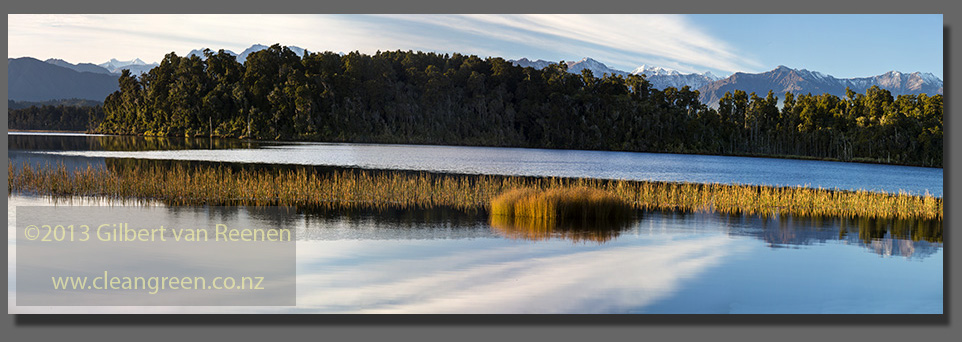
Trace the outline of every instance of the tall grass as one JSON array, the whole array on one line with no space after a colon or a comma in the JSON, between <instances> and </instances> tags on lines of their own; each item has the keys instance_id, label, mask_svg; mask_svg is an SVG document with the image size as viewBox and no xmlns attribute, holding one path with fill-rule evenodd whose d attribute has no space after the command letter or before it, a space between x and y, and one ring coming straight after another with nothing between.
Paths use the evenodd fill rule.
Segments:
<instances>
[{"instance_id":1,"label":"tall grass","mask_svg":"<svg viewBox=\"0 0 962 342\"><path fill-rule=\"evenodd\" d=\"M523 217L533 219L549 221L571 221L575 220L590 221L619 220L628 217L632 214L633 208L621 198L609 192L595 188L579 187L561 187L543 190L531 189L513 189L506 191L492 199L490 206L490 211L492 215L511 217Z\"/></svg>"},{"instance_id":2,"label":"tall grass","mask_svg":"<svg viewBox=\"0 0 962 342\"><path fill-rule=\"evenodd\" d=\"M507 237L531 240L541 240L553 237L560 237L576 241L593 241L601 243L615 238L633 217L636 210L627 202L613 194L597 188L577 187L560 187L541 190L532 188L514 189L508 190L493 198L490 205L490 222L493 227Z\"/></svg>"},{"instance_id":3,"label":"tall grass","mask_svg":"<svg viewBox=\"0 0 962 342\"><path fill-rule=\"evenodd\" d=\"M632 209L713 212L767 216L785 214L817 216L942 219L943 199L929 195L917 196L902 192L893 194L800 187L778 187L743 185L707 184L569 178L439 174L425 172L345 170L321 171L306 167L283 170L238 169L222 165L152 164L105 168L90 168L68 171L63 166L34 168L26 164L17 168L9 164L8 193L23 192L55 197L88 196L118 200L155 200L172 205L278 205L335 209L395 209L444 207L468 211L507 210L491 203L493 198L514 189L540 190L566 188L583 188L596 190L627 203Z\"/></svg>"}]
</instances>

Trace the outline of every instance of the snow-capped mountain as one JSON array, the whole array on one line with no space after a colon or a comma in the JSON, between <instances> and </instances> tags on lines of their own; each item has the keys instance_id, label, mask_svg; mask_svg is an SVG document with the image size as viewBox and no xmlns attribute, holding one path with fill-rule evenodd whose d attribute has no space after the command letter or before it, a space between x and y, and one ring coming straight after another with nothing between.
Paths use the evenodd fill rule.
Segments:
<instances>
[{"instance_id":1,"label":"snow-capped mountain","mask_svg":"<svg viewBox=\"0 0 962 342\"><path fill-rule=\"evenodd\" d=\"M848 86L857 91L863 90L875 85L890 91L895 95L906 94L926 93L931 94L937 93L942 94L944 85L943 81L931 73L926 73L916 72L907 74L897 71L890 71L884 74L870 77L860 78L842 79Z\"/></svg>"},{"instance_id":2,"label":"snow-capped mountain","mask_svg":"<svg viewBox=\"0 0 962 342\"><path fill-rule=\"evenodd\" d=\"M595 77L601 77L606 74L611 75L626 75L627 73L623 71L610 68L604 64L587 56L579 61L565 61L568 73L579 74L586 69L590 70ZM526 58L522 58L518 60L508 60L516 66L525 67L531 67L537 69L542 69L550 65L557 64L557 62L552 62L539 59L535 61L532 61Z\"/></svg>"},{"instance_id":3,"label":"snow-capped mountain","mask_svg":"<svg viewBox=\"0 0 962 342\"><path fill-rule=\"evenodd\" d=\"M120 61L116 59L112 59L107 62L99 64L97 65L106 69L112 73L120 74L123 69L127 69L136 75L142 74L159 65L158 63L146 63L138 58L133 59L135 60L125 61Z\"/></svg>"},{"instance_id":4,"label":"snow-capped mountain","mask_svg":"<svg viewBox=\"0 0 962 342\"><path fill-rule=\"evenodd\" d=\"M599 77L605 74L614 75L620 75L624 76L629 74L640 75L645 75L651 84L653 88L662 89L669 87L674 87L679 89L685 86L689 86L693 90L704 86L711 82L719 80L720 78L708 72L701 74L683 74L675 70L659 67L647 65L643 65L629 72L619 70L610 68L605 64L591 58L586 57L579 61L572 61L566 62L568 68L568 72L580 74L582 70L587 69L591 70L594 76ZM543 60L532 61L526 58L522 58L518 60L509 60L515 65L523 67L532 67L537 69L541 69L555 63Z\"/></svg>"},{"instance_id":5,"label":"snow-capped mountain","mask_svg":"<svg viewBox=\"0 0 962 342\"><path fill-rule=\"evenodd\" d=\"M846 88L850 88L856 92L863 93L872 86L876 85L891 92L893 96L908 94L926 93L931 95L943 93L943 81L930 73L913 72L909 74L893 71L880 75L868 77L841 79L815 71L779 66L771 71L755 74L738 72L727 78L710 83L699 89L701 93L701 102L711 106L716 106L720 98L727 92L733 92L737 89L763 96L771 90L781 99L786 92L817 95L828 93L844 98Z\"/></svg>"},{"instance_id":6,"label":"snow-capped mountain","mask_svg":"<svg viewBox=\"0 0 962 342\"><path fill-rule=\"evenodd\" d=\"M259 44L255 44L250 47L242 51L237 57L237 61L241 63L244 63L249 55L252 53L263 50L269 48L269 46L267 46Z\"/></svg>"},{"instance_id":7,"label":"snow-capped mountain","mask_svg":"<svg viewBox=\"0 0 962 342\"><path fill-rule=\"evenodd\" d=\"M255 44L244 50L239 54L229 50L225 50L225 52L236 57L236 60L241 63L245 62L248 56L252 53L270 48L270 47L260 44ZM203 53L204 48L192 50L185 56L188 57L195 55L203 59L205 57ZM304 55L307 50L296 46L286 46L300 57ZM210 50L216 53L219 50L212 49Z\"/></svg>"},{"instance_id":8,"label":"snow-capped mountain","mask_svg":"<svg viewBox=\"0 0 962 342\"><path fill-rule=\"evenodd\" d=\"M623 71L609 68L608 66L598 61L588 57L586 57L577 62L567 61L566 63L568 67L567 71L571 73L580 74L585 69L590 70L595 77L601 77L604 75L626 75L627 73Z\"/></svg>"},{"instance_id":9,"label":"snow-capped mountain","mask_svg":"<svg viewBox=\"0 0 962 342\"><path fill-rule=\"evenodd\" d=\"M508 60L515 65L524 68L531 67L535 69L542 69L555 63L539 59L536 61L532 61L526 58L522 58L518 60Z\"/></svg>"},{"instance_id":10,"label":"snow-capped mountain","mask_svg":"<svg viewBox=\"0 0 962 342\"><path fill-rule=\"evenodd\" d=\"M203 54L205 49L201 48L203 49L195 49L190 51L185 57L190 58L188 57L196 56L202 59L204 59L207 57ZM236 57L237 55L238 54L230 50L226 50L224 51L228 54ZM212 52L216 54L218 50L211 49Z\"/></svg>"},{"instance_id":11,"label":"snow-capped mountain","mask_svg":"<svg viewBox=\"0 0 962 342\"><path fill-rule=\"evenodd\" d=\"M710 72L706 72L701 74L683 74L675 70L665 68L646 65L642 65L631 72L631 74L640 75L645 75L647 80L651 83L652 87L658 89L664 89L668 87L673 87L679 89L687 85L692 90L700 88L710 83L721 79Z\"/></svg>"},{"instance_id":12,"label":"snow-capped mountain","mask_svg":"<svg viewBox=\"0 0 962 342\"><path fill-rule=\"evenodd\" d=\"M663 76L680 75L680 72L675 70L643 64L630 72L631 74L638 75L656 76L655 75Z\"/></svg>"}]
</instances>

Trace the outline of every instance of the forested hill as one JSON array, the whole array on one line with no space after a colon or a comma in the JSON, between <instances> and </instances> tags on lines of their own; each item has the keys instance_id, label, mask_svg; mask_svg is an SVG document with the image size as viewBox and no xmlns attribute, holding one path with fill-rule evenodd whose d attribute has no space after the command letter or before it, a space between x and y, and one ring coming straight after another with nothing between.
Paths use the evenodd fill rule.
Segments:
<instances>
[{"instance_id":1,"label":"forested hill","mask_svg":"<svg viewBox=\"0 0 962 342\"><path fill-rule=\"evenodd\" d=\"M699 93L685 88L653 89L645 78L634 75L599 78L588 72L569 74L561 63L540 70L520 67L500 58L395 51L366 55L355 52L343 56L331 52L306 54L303 58L285 47L275 46L251 54L243 65L227 52L207 53L206 58L167 55L159 66L138 78L126 72L119 79L120 90L106 97L103 120L95 130L104 133L177 136L210 135L261 139L502 146L745 155L779 155L868 161L942 167L942 95L893 95L874 86L861 95L850 91L842 98L832 95L748 94L740 90L724 94L715 110L698 101ZM778 96L783 96L784 107L777 108Z\"/></svg>"}]
</instances>

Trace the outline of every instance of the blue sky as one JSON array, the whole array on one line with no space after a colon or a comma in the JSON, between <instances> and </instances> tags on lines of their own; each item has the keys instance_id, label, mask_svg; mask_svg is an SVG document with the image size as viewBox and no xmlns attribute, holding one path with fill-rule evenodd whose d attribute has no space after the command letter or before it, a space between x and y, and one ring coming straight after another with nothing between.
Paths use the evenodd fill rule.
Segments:
<instances>
[{"instance_id":1,"label":"blue sky","mask_svg":"<svg viewBox=\"0 0 962 342\"><path fill-rule=\"evenodd\" d=\"M111 58L126 60L136 58L155 63L172 50L181 56L196 48L228 49L238 52L255 43L294 45L313 51L322 51L374 53L378 50L416 50L446 53L457 52L514 59L523 57L556 61L591 57L613 68L629 71L642 64L671 68L684 72L712 72L718 75L727 75L733 72L763 72L781 65L818 71L838 77L855 77L877 75L891 70L930 72L941 78L943 74L943 27L941 15L12 15L8 16L8 57L60 58L73 63L101 63Z\"/></svg>"}]
</instances>

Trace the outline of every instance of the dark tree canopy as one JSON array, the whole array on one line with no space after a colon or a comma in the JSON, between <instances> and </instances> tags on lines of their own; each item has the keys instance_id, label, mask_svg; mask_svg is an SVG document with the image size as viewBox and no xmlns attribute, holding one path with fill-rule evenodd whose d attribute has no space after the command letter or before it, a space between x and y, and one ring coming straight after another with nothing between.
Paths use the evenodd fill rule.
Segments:
<instances>
[{"instance_id":1,"label":"dark tree canopy","mask_svg":"<svg viewBox=\"0 0 962 342\"><path fill-rule=\"evenodd\" d=\"M503 59L454 54L390 51L367 55L356 52L343 55L327 52L298 56L288 48L276 45L254 53L242 64L223 51L206 53L206 59L168 54L158 67L138 78L126 73L119 78L120 90L106 97L103 118L94 130L103 133L169 136L221 136L276 140L473 145L744 155L782 155L855 161L868 161L942 167L942 95L902 95L895 98L887 91L874 87L861 94L850 91L844 99L834 95L726 93L715 110L698 101L698 92L687 88L653 89L643 76L617 76L568 73L563 62L541 70L518 67ZM779 95L785 96L781 109L777 106Z\"/></svg>"}]
</instances>

